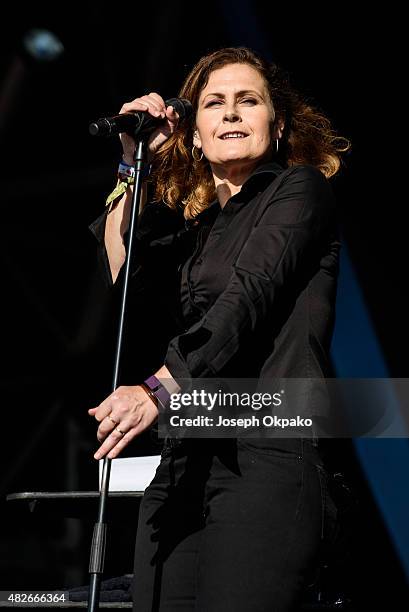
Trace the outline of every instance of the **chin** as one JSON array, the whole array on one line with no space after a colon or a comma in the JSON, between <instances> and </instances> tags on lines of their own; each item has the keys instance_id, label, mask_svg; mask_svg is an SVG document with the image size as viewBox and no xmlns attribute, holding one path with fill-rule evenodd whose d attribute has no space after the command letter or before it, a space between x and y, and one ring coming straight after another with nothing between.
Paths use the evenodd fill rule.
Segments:
<instances>
[{"instance_id":1,"label":"chin","mask_svg":"<svg viewBox=\"0 0 409 612\"><path fill-rule=\"evenodd\" d=\"M221 158L217 163L222 165L243 164L249 163L252 164L256 164L263 160L259 158L255 157L241 154L225 156L222 160Z\"/></svg>"},{"instance_id":2,"label":"chin","mask_svg":"<svg viewBox=\"0 0 409 612\"><path fill-rule=\"evenodd\" d=\"M230 161L251 161L254 157L253 155L247 152L241 151L237 151L222 152L224 153L217 158L216 163L226 163Z\"/></svg>"}]
</instances>

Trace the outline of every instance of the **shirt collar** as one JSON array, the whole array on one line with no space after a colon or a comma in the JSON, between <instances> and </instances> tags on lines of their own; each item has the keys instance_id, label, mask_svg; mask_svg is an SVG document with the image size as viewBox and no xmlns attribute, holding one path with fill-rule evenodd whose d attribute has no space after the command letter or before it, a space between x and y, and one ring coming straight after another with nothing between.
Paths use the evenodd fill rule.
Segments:
<instances>
[{"instance_id":1,"label":"shirt collar","mask_svg":"<svg viewBox=\"0 0 409 612\"><path fill-rule=\"evenodd\" d=\"M257 167L243 184L242 188L239 193L243 193L243 190L246 191L250 188L252 188L256 183L257 187L264 185L265 182L270 183L272 179L271 175L279 176L284 170L283 166L274 161L272 161L263 164Z\"/></svg>"},{"instance_id":2,"label":"shirt collar","mask_svg":"<svg viewBox=\"0 0 409 612\"><path fill-rule=\"evenodd\" d=\"M243 184L241 190L231 198L232 203L232 211L238 209L237 205L240 201L240 208L249 201L253 193L261 191L272 181L272 177L281 174L284 170L283 166L274 161L262 164L256 168ZM208 207L198 214L194 219L186 220L185 226L187 230L194 226L202 225L213 222L222 209L218 200L217 198L209 204ZM226 207L222 210L225 211Z\"/></svg>"}]
</instances>

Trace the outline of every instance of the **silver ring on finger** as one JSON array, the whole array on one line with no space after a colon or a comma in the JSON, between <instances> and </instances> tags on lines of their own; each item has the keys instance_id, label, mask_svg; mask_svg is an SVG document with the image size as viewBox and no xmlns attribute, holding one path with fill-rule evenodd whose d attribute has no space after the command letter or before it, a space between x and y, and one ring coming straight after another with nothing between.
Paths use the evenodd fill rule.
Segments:
<instances>
[{"instance_id":1,"label":"silver ring on finger","mask_svg":"<svg viewBox=\"0 0 409 612\"><path fill-rule=\"evenodd\" d=\"M120 427L116 427L115 430L123 436L124 436L126 432L124 432L120 429L118 428Z\"/></svg>"}]
</instances>

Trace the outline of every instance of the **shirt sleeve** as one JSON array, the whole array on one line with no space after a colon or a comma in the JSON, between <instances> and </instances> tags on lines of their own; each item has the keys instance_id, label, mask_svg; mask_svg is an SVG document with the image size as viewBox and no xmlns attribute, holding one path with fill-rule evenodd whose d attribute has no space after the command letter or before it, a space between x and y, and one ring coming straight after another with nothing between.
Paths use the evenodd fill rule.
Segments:
<instances>
[{"instance_id":1,"label":"shirt sleeve","mask_svg":"<svg viewBox=\"0 0 409 612\"><path fill-rule=\"evenodd\" d=\"M176 212L164 204L148 202L145 206L140 216L134 237L134 243L131 267L131 277L143 262L146 268L154 269L155 265L163 267L164 263L169 262L169 254L175 241L176 236L182 231L183 217L180 212ZM98 243L98 268L107 288L115 288L120 286L125 266L122 267L115 283L113 283L104 237L108 208L88 226ZM125 249L129 238L129 231L125 231L124 237ZM165 251L168 257L164 256Z\"/></svg>"},{"instance_id":2,"label":"shirt sleeve","mask_svg":"<svg viewBox=\"0 0 409 612\"><path fill-rule=\"evenodd\" d=\"M180 319L175 287L178 277L178 267L179 249L184 243L183 236L189 236L190 232L184 232L185 223L182 210L176 211L162 203L148 202L142 211L138 225L135 231L127 299L127 312L123 336L123 343L121 357L121 384L135 384L150 375L163 365L170 339L183 330L183 323ZM98 298L94 310L100 314L99 334L111 351L115 350L122 300L123 280L125 269L123 265L115 282L113 284L104 240L106 219L108 214L106 210L88 226L95 239L96 249L95 294ZM124 233L125 248L127 248L129 232Z\"/></svg>"},{"instance_id":3,"label":"shirt sleeve","mask_svg":"<svg viewBox=\"0 0 409 612\"><path fill-rule=\"evenodd\" d=\"M269 202L232 267L232 273L226 289L222 292L202 319L184 333L172 339L168 347L165 364L174 378L189 378L212 377L221 373L223 369L237 354L247 338L273 313L277 301L291 285L296 276L310 265L320 244L329 239L335 212L335 203L332 190L327 180L321 172L312 166L294 166Z\"/></svg>"},{"instance_id":4,"label":"shirt sleeve","mask_svg":"<svg viewBox=\"0 0 409 612\"><path fill-rule=\"evenodd\" d=\"M98 243L97 253L98 265L98 269L106 287L110 289L113 285L113 281L109 264L109 262L104 240L106 220L107 219L108 209L106 208L102 214L89 225L89 229L95 237Z\"/></svg>"}]
</instances>

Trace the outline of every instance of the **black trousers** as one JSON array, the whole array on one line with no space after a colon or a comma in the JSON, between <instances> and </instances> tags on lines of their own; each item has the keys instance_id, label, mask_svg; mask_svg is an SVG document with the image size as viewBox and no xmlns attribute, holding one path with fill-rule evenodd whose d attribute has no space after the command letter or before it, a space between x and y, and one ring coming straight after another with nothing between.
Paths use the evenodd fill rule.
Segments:
<instances>
[{"instance_id":1,"label":"black trousers","mask_svg":"<svg viewBox=\"0 0 409 612\"><path fill-rule=\"evenodd\" d=\"M171 611L220 612L285 612L296 609L303 590L316 573L329 528L337 512L326 486L328 476L318 450L308 439L229 439L217 440L193 439L180 441L176 447L166 443L154 479L146 490L140 506L135 554L133 597L135 612Z\"/></svg>"}]
</instances>

